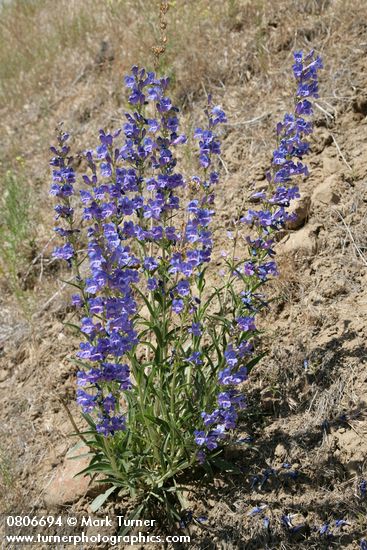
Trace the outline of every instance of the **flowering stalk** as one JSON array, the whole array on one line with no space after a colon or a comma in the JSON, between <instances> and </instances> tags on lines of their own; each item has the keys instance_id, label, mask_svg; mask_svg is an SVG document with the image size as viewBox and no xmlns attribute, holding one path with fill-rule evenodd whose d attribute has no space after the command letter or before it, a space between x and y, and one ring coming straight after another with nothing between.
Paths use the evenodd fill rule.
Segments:
<instances>
[{"instance_id":1,"label":"flowering stalk","mask_svg":"<svg viewBox=\"0 0 367 550\"><path fill-rule=\"evenodd\" d=\"M217 398L217 405L213 411L202 413L204 429L195 431L195 439L201 450L198 456L200 461L205 461L206 451L213 451L228 436L228 432L236 427L238 413L246 404L239 386L246 380L248 371L254 366L261 357L257 356L251 357L254 353L253 341L258 333L255 322L255 317L267 304L266 299L257 292L270 278L278 274L277 267L274 261L274 236L289 221L294 220L295 214L290 214L286 211L292 200L299 198L299 187L293 184L294 178L308 177L308 169L301 159L310 152L307 137L313 132L312 123L304 118L313 114L311 98L318 98L318 87L317 72L322 66L321 59L312 51L304 57L302 52L295 52L293 70L297 85L294 112L284 116L283 122L278 123L276 130L277 134L278 146L273 155L271 169L267 174L268 190L253 194L251 198L259 200L262 208L250 210L241 218L242 222L253 228L255 235L246 237L249 259L245 262L235 263L233 258L228 264L232 278L229 282L231 289L236 277L245 285L239 301L234 294L232 298L236 306L232 311L232 329L230 333L230 341L225 349L218 380L221 389ZM224 323L228 322L228 318L224 318Z\"/></svg>"},{"instance_id":2,"label":"flowering stalk","mask_svg":"<svg viewBox=\"0 0 367 550\"><path fill-rule=\"evenodd\" d=\"M194 139L198 146L198 172L188 177L179 171L180 147L187 143L187 137L179 131L178 109L167 95L169 81L137 67L125 79L130 110L122 127L113 133L100 129L98 148L84 152L89 172L82 177L83 186L79 194L82 221L76 229L77 195L74 188L75 178L65 134L60 134L58 148L52 148L53 182L50 192L62 201L55 208L57 216L65 222L57 230L67 243L54 251L55 257L66 260L75 270L74 285L81 290L72 301L82 312L79 329L85 340L80 344L77 400L90 427L87 433L94 456L85 473L104 473L104 479L134 495L145 493L167 507L177 517L169 505L177 476L196 462L214 459L219 445L223 444L237 424L239 411L247 404L240 388L249 370L262 358L254 353L254 340L257 334L255 315L267 305L258 289L277 272L273 257L273 235L289 218L286 209L291 199L298 196L298 188L287 185L294 176L307 173L299 159L309 151L303 137L311 132L311 126L299 114L311 114L312 108L306 96L315 97L319 60L296 54L295 72L298 84L295 116L287 115L278 129L279 145L274 154L268 194L259 195L265 209L248 212L241 220L254 228L255 236L247 238L250 257L245 263L228 260L229 277L221 288L206 289L213 245L211 225L214 215L214 189L220 179L215 163L220 151L218 126L227 121L223 110L208 99L205 126L195 129ZM80 246L87 240L88 263L87 276L81 277ZM243 285L242 294L237 291L238 279Z\"/></svg>"}]
</instances>

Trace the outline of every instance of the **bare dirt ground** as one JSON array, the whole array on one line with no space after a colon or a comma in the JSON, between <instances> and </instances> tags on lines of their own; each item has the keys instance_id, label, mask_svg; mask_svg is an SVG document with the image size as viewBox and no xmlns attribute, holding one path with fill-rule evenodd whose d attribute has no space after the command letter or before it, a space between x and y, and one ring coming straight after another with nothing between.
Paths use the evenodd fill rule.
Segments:
<instances>
[{"instance_id":1,"label":"bare dirt ground","mask_svg":"<svg viewBox=\"0 0 367 550\"><path fill-rule=\"evenodd\" d=\"M222 182L217 201L217 225L218 257L236 210L253 187L261 187L274 145L274 127L279 117L291 107L291 51L296 47L319 49L325 61L310 163L311 177L302 185L298 226L284 233L276 248L281 277L272 283L275 302L261 321L268 355L253 372L246 388L249 404L240 432L243 440L229 456L241 473L219 475L215 480L191 480L187 495L188 513L186 530L192 537L190 548L256 549L323 548L357 549L367 533L367 497L361 493L360 484L367 476L366 346L367 304L367 5L364 0L354 2L285 0L281 2L233 2L234 9L224 17L202 19L190 44L176 34L181 20L173 15L171 41L178 40L180 48L174 54L175 93L184 106L184 116L188 122L203 108L205 91L210 91L227 112L229 121L223 136ZM78 419L75 403L75 370L69 359L79 344L63 324L74 315L68 304L68 290L55 278L68 276L51 260L52 208L48 196L47 142L52 141L52 130L60 119L74 131L77 148L87 136L92 144L100 125L118 125L121 115L121 98L115 73L128 71L115 38L104 38L108 47L96 46L95 56L104 55L103 59L72 61L67 86L51 91L46 108L40 93L1 109L3 142L1 153L2 167L6 167L17 154L24 155L28 182L34 192L35 246L20 275L33 309L28 317L10 293L5 274L2 278L0 344L0 482L1 512L88 511L94 493L84 480L71 481L70 464L65 455L73 444L72 428L62 401ZM188 1L181 15L184 36L189 36ZM125 508L113 501L101 511L111 515ZM221 10L220 3L212 3L213 12Z\"/></svg>"}]
</instances>

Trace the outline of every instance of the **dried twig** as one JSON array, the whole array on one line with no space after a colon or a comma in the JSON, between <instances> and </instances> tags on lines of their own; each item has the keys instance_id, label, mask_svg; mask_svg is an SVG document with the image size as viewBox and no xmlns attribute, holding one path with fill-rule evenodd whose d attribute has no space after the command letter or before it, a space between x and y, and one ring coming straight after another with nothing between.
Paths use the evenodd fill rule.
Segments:
<instances>
[{"instance_id":1,"label":"dried twig","mask_svg":"<svg viewBox=\"0 0 367 550\"><path fill-rule=\"evenodd\" d=\"M226 164L221 156L219 156L219 159L226 173L226 175L229 175L229 171L226 165Z\"/></svg>"},{"instance_id":2,"label":"dried twig","mask_svg":"<svg viewBox=\"0 0 367 550\"><path fill-rule=\"evenodd\" d=\"M34 266L41 257L41 261L42 260L44 252L55 238L57 236L53 235L48 241L39 254L33 259L28 268L27 271L23 277L22 282L23 280L23 284L27 279L33 266Z\"/></svg>"},{"instance_id":3,"label":"dried twig","mask_svg":"<svg viewBox=\"0 0 367 550\"><path fill-rule=\"evenodd\" d=\"M333 134L331 134L333 140L339 154L343 161L346 165L350 171L354 171L353 170L351 166L347 161L340 148Z\"/></svg>"},{"instance_id":4,"label":"dried twig","mask_svg":"<svg viewBox=\"0 0 367 550\"><path fill-rule=\"evenodd\" d=\"M367 266L367 260L360 249L355 241L354 237L349 227L346 223L342 215L339 210L335 209L339 216L349 236L354 247L364 264Z\"/></svg>"},{"instance_id":5,"label":"dried twig","mask_svg":"<svg viewBox=\"0 0 367 550\"><path fill-rule=\"evenodd\" d=\"M320 105L316 102L314 102L314 105L328 117L332 120L334 120L334 115L333 115L330 113Z\"/></svg>"},{"instance_id":6,"label":"dried twig","mask_svg":"<svg viewBox=\"0 0 367 550\"><path fill-rule=\"evenodd\" d=\"M168 0L161 0L159 8L159 23L160 33L159 44L152 47L152 51L154 56L154 66L157 71L159 67L160 57L166 52L167 36L166 30L167 28L167 21L166 17L169 7Z\"/></svg>"},{"instance_id":7,"label":"dried twig","mask_svg":"<svg viewBox=\"0 0 367 550\"><path fill-rule=\"evenodd\" d=\"M63 291L67 284L67 281L65 284L64 282L60 289L49 298L42 306L39 310L32 315L32 318L37 318L48 306L59 294Z\"/></svg>"}]
</instances>

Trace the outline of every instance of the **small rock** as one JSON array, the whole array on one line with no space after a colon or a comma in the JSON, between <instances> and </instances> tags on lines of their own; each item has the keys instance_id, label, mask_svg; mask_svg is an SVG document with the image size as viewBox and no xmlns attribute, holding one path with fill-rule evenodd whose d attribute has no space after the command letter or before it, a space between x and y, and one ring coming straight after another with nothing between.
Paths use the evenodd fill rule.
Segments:
<instances>
[{"instance_id":1,"label":"small rock","mask_svg":"<svg viewBox=\"0 0 367 550\"><path fill-rule=\"evenodd\" d=\"M323 227L319 224L311 224L313 225L308 225L284 238L280 243L283 247L283 251L287 253L294 254L301 252L308 254L312 254L316 252L317 248L317 236L321 227Z\"/></svg>"},{"instance_id":2,"label":"small rock","mask_svg":"<svg viewBox=\"0 0 367 550\"><path fill-rule=\"evenodd\" d=\"M308 218L311 203L310 196L302 196L299 200L293 202L288 210L289 214L294 214L297 216L295 220L291 221L286 224L287 229L295 230L299 229L304 226Z\"/></svg>"},{"instance_id":3,"label":"small rock","mask_svg":"<svg viewBox=\"0 0 367 550\"><path fill-rule=\"evenodd\" d=\"M326 204L327 205L332 204L336 204L340 202L340 197L333 188L337 180L336 176L330 176L325 179L325 181L318 185L315 189L312 195L312 205L322 204Z\"/></svg>"},{"instance_id":4,"label":"small rock","mask_svg":"<svg viewBox=\"0 0 367 550\"><path fill-rule=\"evenodd\" d=\"M281 459L285 458L287 456L287 452L283 444L279 443L276 447L274 451L274 456Z\"/></svg>"},{"instance_id":5,"label":"small rock","mask_svg":"<svg viewBox=\"0 0 367 550\"><path fill-rule=\"evenodd\" d=\"M73 477L79 472L88 466L91 457L83 456L78 459L71 460L67 458L53 471L53 477L51 483L45 487L44 497L45 505L50 509L73 503L86 494L90 480L89 476L83 476ZM83 447L74 453L73 456L78 456L84 454L88 451L87 447Z\"/></svg>"},{"instance_id":6,"label":"small rock","mask_svg":"<svg viewBox=\"0 0 367 550\"><path fill-rule=\"evenodd\" d=\"M9 371L5 369L1 369L0 372L0 382L2 382L6 380L7 379L9 375Z\"/></svg>"},{"instance_id":7,"label":"small rock","mask_svg":"<svg viewBox=\"0 0 367 550\"><path fill-rule=\"evenodd\" d=\"M323 172L326 176L340 172L343 168L343 167L341 163L337 157L332 157L324 156L322 160L323 160Z\"/></svg>"}]
</instances>

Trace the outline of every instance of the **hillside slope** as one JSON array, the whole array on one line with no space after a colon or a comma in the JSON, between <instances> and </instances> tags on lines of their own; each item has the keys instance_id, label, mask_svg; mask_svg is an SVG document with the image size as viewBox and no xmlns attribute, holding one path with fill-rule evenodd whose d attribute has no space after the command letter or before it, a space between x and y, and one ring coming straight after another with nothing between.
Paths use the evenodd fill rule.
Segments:
<instances>
[{"instance_id":1,"label":"hillside slope","mask_svg":"<svg viewBox=\"0 0 367 550\"><path fill-rule=\"evenodd\" d=\"M298 227L285 233L276 248L281 275L272 285L276 301L261 321L268 355L252 374L247 386L249 408L242 427L242 438L251 437L252 444L239 446L230 458L242 470L242 475L226 474L205 485L193 481L186 500L195 517L206 516L205 523L188 523L193 548L334 548L359 549L360 540L367 537L367 498L360 483L367 479L366 353L367 299L367 8L365 0L210 1L173 2L168 19L168 49L161 67L174 79L174 92L189 126L200 115L208 91L226 111L229 119L223 138L222 181L217 200L216 230L218 257L238 206L250 197L252 187L261 187L275 144L275 123L292 105L290 68L294 48L317 49L325 63L310 160L311 177L302 185ZM73 318L61 280L67 275L51 260L52 210L48 194L48 145L53 139L53 130L61 119L73 135L75 151L95 143L99 127L119 126L125 103L121 80L132 63L153 64L150 48L158 38L156 2L91 0L54 3L50 0L15 1L5 10L0 29L1 126L0 172L4 197L8 196L9 171L24 191L19 200L29 202L29 238L18 238L14 260L2 257L0 349L0 408L2 417L0 451L0 511L31 511L40 515L51 508L87 512L92 492L82 480L61 492L58 483L65 464L72 428L61 400L75 416L75 370L68 359L77 347L77 341L63 324ZM120 508L112 502L106 508L111 514ZM263 512L251 513L255 506L264 506ZM290 514L294 529L286 525Z\"/></svg>"}]
</instances>

